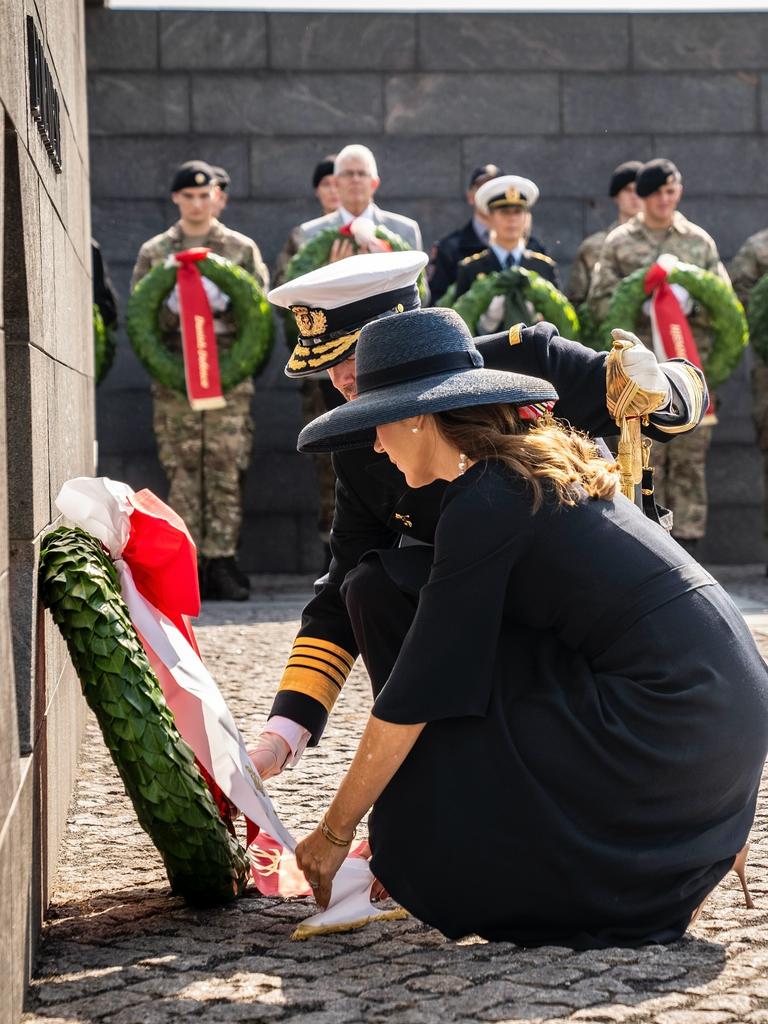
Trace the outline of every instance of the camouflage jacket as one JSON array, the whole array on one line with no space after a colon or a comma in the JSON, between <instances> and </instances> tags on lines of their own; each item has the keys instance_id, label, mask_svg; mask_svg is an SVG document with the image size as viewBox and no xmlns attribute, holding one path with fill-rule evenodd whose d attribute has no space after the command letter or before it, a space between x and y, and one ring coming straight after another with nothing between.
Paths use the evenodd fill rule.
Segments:
<instances>
[{"instance_id":1,"label":"camouflage jacket","mask_svg":"<svg viewBox=\"0 0 768 1024\"><path fill-rule=\"evenodd\" d=\"M736 254L729 267L733 286L739 299L746 305L750 296L751 290L764 274L768 273L768 229L764 229L748 238Z\"/></svg>"},{"instance_id":2,"label":"camouflage jacket","mask_svg":"<svg viewBox=\"0 0 768 1024\"><path fill-rule=\"evenodd\" d=\"M185 237L178 222L164 232L150 239L141 246L131 278L131 291L152 268L161 263L171 254L196 246L205 246L218 255L242 267L256 279L266 291L269 287L269 273L256 243L248 237L233 230L214 220L208 233L203 239ZM179 318L163 304L159 316L159 324L166 344L175 349L180 348ZM236 329L234 319L229 311L213 316L217 337L225 343L235 335Z\"/></svg>"},{"instance_id":3,"label":"camouflage jacket","mask_svg":"<svg viewBox=\"0 0 768 1024\"><path fill-rule=\"evenodd\" d=\"M596 232L584 239L578 249L571 269L566 294L571 303L577 306L586 300L594 268L607 235L620 224L616 219L607 229Z\"/></svg>"},{"instance_id":4,"label":"camouflage jacket","mask_svg":"<svg viewBox=\"0 0 768 1024\"><path fill-rule=\"evenodd\" d=\"M705 230L689 221L681 213L676 212L671 226L660 240L646 228L642 212L610 232L606 238L595 266L588 297L588 301L593 314L600 323L604 320L611 299L620 282L633 271L653 263L662 253L670 253L682 261L695 265L716 274L730 284L730 279L720 259L715 242ZM695 306L689 320L699 343L701 339L701 329L708 327L709 322L704 310ZM641 336L648 333L649 321L645 317L646 323L638 325Z\"/></svg>"}]
</instances>

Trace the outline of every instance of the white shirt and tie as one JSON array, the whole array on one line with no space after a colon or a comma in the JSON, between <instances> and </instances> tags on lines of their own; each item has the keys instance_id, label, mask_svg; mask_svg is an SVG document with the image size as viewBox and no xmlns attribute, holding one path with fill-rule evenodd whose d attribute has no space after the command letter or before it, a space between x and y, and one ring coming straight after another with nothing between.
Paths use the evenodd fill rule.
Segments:
<instances>
[{"instance_id":1,"label":"white shirt and tie","mask_svg":"<svg viewBox=\"0 0 768 1024\"><path fill-rule=\"evenodd\" d=\"M497 258L502 269L506 269L513 266L520 266L521 261L526 250L525 243L521 241L515 249L509 250L503 248L492 242L488 245Z\"/></svg>"}]
</instances>

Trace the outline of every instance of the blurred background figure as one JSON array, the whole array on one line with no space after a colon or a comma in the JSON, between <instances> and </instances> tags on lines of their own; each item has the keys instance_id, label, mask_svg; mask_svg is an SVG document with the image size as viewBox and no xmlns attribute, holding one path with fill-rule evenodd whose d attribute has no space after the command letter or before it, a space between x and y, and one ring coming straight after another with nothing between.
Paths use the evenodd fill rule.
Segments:
<instances>
[{"instance_id":1,"label":"blurred background figure","mask_svg":"<svg viewBox=\"0 0 768 1024\"><path fill-rule=\"evenodd\" d=\"M768 229L764 229L746 239L729 266L733 287L742 303L748 308L753 288L768 271ZM765 534L768 538L768 365L752 344L753 359L751 368L752 414L756 440L763 457L764 479L764 502L763 509Z\"/></svg>"},{"instance_id":2,"label":"blurred background figure","mask_svg":"<svg viewBox=\"0 0 768 1024\"><path fill-rule=\"evenodd\" d=\"M183 518L198 548L201 597L219 600L247 600L250 581L237 565L236 556L242 519L242 483L250 460L253 432L251 402L255 388L250 377L226 392L224 408L196 411L191 408L187 396L152 381L153 421L159 459L169 481L168 503ZM180 217L170 228L141 245L132 276L131 289L156 266L165 262L171 254L202 245L250 273L266 292L270 277L255 241L221 224L215 216L219 190L217 174L205 161L191 160L177 167L171 186L171 197ZM231 346L238 328L229 309L229 298L208 280L205 285L213 313L218 348ZM174 352L182 351L177 299L173 310L174 291L160 308L159 323L163 343Z\"/></svg>"},{"instance_id":3,"label":"blurred background figure","mask_svg":"<svg viewBox=\"0 0 768 1024\"><path fill-rule=\"evenodd\" d=\"M490 230L489 246L459 262L456 280L456 298L467 292L478 277L516 267L533 270L557 287L559 283L555 261L546 254L529 248L526 241L526 230L530 224L530 211L539 198L539 189L532 180L516 175L502 175L486 182L478 188L475 200L478 209L487 219ZM496 295L481 318L478 325L482 333L492 333L502 328L510 318L512 323L527 318L521 312L510 313L507 295Z\"/></svg>"},{"instance_id":4,"label":"blurred background figure","mask_svg":"<svg viewBox=\"0 0 768 1024\"><path fill-rule=\"evenodd\" d=\"M642 165L636 173L636 192L642 203L641 211L607 235L593 272L588 299L591 311L599 324L605 319L611 299L621 282L632 272L655 263L663 253L718 275L730 286L730 279L722 263L714 240L706 231L683 216L677 209L683 194L683 177L673 162L664 158L656 158ZM654 448L654 481L658 503L673 511L672 535L692 554L707 531L706 457L711 441L713 425L705 419L697 429ZM713 330L705 310L695 305L687 291L676 284L672 286L683 313L688 321L701 364L705 364L713 345ZM635 331L646 345L653 346L649 304L645 303Z\"/></svg>"},{"instance_id":5,"label":"blurred background figure","mask_svg":"<svg viewBox=\"0 0 768 1024\"><path fill-rule=\"evenodd\" d=\"M465 196L472 213L470 220L435 243L432 248L427 273L432 301L436 303L455 280L458 263L463 259L480 251L488 245L490 231L487 218L476 206L475 197L479 187L493 178L498 177L503 173L498 165L491 163L475 167L471 174Z\"/></svg>"},{"instance_id":6,"label":"blurred background figure","mask_svg":"<svg viewBox=\"0 0 768 1024\"><path fill-rule=\"evenodd\" d=\"M329 154L316 164L311 179L314 193L320 204L323 215L335 212L338 208L340 202L334 172L335 154ZM273 279L275 287L282 283L285 270L290 260L298 251L300 244L299 240L302 225L296 225L291 231L283 247L276 260Z\"/></svg>"},{"instance_id":7,"label":"blurred background figure","mask_svg":"<svg viewBox=\"0 0 768 1024\"><path fill-rule=\"evenodd\" d=\"M231 182L229 174L223 167L214 165L212 167L217 179L218 189L213 198L213 216L220 220L222 219L222 215L228 203L230 186Z\"/></svg>"},{"instance_id":8,"label":"blurred background figure","mask_svg":"<svg viewBox=\"0 0 768 1024\"><path fill-rule=\"evenodd\" d=\"M299 247L322 231L331 228L339 229L359 218L370 220L375 225L384 227L396 234L413 249L422 250L422 235L418 223L411 218L379 208L374 202L374 195L380 184L376 158L368 147L358 144L350 144L342 149L335 159L334 172L338 194L339 204L336 210L300 225L298 240ZM343 239L334 243L330 261L352 255L354 251L352 240Z\"/></svg>"},{"instance_id":9,"label":"blurred background figure","mask_svg":"<svg viewBox=\"0 0 768 1024\"><path fill-rule=\"evenodd\" d=\"M606 229L596 232L584 239L579 248L574 259L566 292L568 298L576 307L586 301L594 268L607 235L615 228L625 223L642 209L642 203L636 193L635 179L642 163L636 160L630 160L618 165L612 173L609 186L609 195L617 206L617 217Z\"/></svg>"}]
</instances>

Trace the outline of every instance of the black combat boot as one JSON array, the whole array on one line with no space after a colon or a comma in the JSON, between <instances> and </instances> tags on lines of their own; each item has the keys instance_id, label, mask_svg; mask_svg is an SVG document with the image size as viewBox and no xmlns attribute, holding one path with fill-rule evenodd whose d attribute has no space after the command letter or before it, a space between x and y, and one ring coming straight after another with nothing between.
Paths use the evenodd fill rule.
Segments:
<instances>
[{"instance_id":1,"label":"black combat boot","mask_svg":"<svg viewBox=\"0 0 768 1024\"><path fill-rule=\"evenodd\" d=\"M233 556L219 558L208 558L205 582L205 594L207 599L212 600L243 601L248 599L250 590L249 586L243 585L238 577L236 564Z\"/></svg>"}]
</instances>

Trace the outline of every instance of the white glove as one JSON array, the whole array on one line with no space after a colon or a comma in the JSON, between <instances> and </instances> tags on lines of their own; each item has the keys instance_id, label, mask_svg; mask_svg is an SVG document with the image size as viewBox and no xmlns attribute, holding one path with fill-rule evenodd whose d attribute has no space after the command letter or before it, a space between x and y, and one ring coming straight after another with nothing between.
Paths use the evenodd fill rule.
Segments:
<instances>
[{"instance_id":1,"label":"white glove","mask_svg":"<svg viewBox=\"0 0 768 1024\"><path fill-rule=\"evenodd\" d=\"M634 347L623 352L622 357L622 365L628 377L643 390L660 392L670 396L670 387L668 379L661 369L654 353L645 347L639 339L631 332L621 331L615 331L611 333L634 343Z\"/></svg>"},{"instance_id":2,"label":"white glove","mask_svg":"<svg viewBox=\"0 0 768 1024\"><path fill-rule=\"evenodd\" d=\"M499 329L499 325L504 316L505 306L505 295L496 295L491 300L486 310L478 319L478 329L483 334L489 334L494 332Z\"/></svg>"},{"instance_id":3,"label":"white glove","mask_svg":"<svg viewBox=\"0 0 768 1024\"><path fill-rule=\"evenodd\" d=\"M670 287L676 297L684 315L688 316L691 312L693 308L693 301L687 290L682 286L673 282ZM642 309L646 316L650 317L651 307L651 300L649 299L643 303Z\"/></svg>"},{"instance_id":4,"label":"white glove","mask_svg":"<svg viewBox=\"0 0 768 1024\"><path fill-rule=\"evenodd\" d=\"M291 750L287 742L275 733L265 730L258 737L254 746L248 750L248 755L260 777L263 781L280 774L291 756Z\"/></svg>"},{"instance_id":5,"label":"white glove","mask_svg":"<svg viewBox=\"0 0 768 1024\"><path fill-rule=\"evenodd\" d=\"M225 311L228 307L230 303L230 298L209 279L201 275L203 286L207 296L212 313L219 313ZM172 313L178 315L180 311L178 293L178 285L175 285L173 289L169 294L165 301L167 306Z\"/></svg>"}]
</instances>

